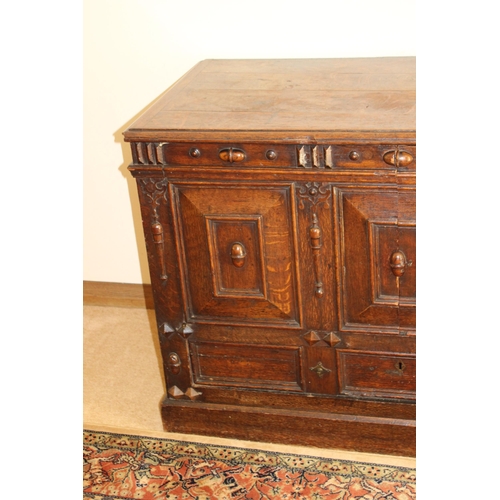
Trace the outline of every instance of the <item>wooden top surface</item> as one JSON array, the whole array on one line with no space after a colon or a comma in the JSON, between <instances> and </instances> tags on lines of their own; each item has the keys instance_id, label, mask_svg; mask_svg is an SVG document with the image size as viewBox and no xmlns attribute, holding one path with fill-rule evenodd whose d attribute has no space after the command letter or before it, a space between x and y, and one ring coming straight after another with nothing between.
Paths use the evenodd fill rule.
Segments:
<instances>
[{"instance_id":1,"label":"wooden top surface","mask_svg":"<svg viewBox=\"0 0 500 500\"><path fill-rule=\"evenodd\" d=\"M126 140L204 140L208 141L233 140L253 140L294 141L351 138L357 139L384 138L415 138L416 59L412 57L392 57L388 58L247 60L206 60L199 63L169 89L124 133Z\"/></svg>"}]
</instances>

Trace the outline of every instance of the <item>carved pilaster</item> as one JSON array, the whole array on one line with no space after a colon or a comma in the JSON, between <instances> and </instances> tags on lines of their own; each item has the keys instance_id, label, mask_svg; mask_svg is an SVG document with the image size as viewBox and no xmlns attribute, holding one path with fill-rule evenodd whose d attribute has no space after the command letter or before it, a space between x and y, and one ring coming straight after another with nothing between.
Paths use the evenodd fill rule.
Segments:
<instances>
[{"instance_id":1,"label":"carved pilaster","mask_svg":"<svg viewBox=\"0 0 500 500\"><path fill-rule=\"evenodd\" d=\"M162 198L165 200L168 181L164 179L157 181L153 179L138 179L138 183L144 195L150 202L152 210L152 214L151 231L158 261L160 269L160 279L166 281L168 278L166 271L166 264L164 242L164 231L158 212Z\"/></svg>"},{"instance_id":2,"label":"carved pilaster","mask_svg":"<svg viewBox=\"0 0 500 500\"><path fill-rule=\"evenodd\" d=\"M319 223L317 212L318 208L322 205L326 208L330 208L331 185L314 182L310 182L298 187L297 193L299 198L299 209L305 209L308 204L311 211L311 224L309 228L309 239L313 257L313 264L315 279L315 289L314 293L317 298L321 298L324 294L322 278L322 264L321 259L322 237L322 230Z\"/></svg>"}]
</instances>

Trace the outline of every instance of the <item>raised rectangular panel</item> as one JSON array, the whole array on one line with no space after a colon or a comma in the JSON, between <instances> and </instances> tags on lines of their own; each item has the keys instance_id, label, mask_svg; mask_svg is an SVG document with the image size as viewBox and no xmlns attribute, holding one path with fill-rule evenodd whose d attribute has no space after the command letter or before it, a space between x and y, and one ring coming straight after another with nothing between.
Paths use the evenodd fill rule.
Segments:
<instances>
[{"instance_id":1,"label":"raised rectangular panel","mask_svg":"<svg viewBox=\"0 0 500 500\"><path fill-rule=\"evenodd\" d=\"M415 356L410 355L374 352L339 350L337 352L339 369L340 389L342 394L360 397L372 397L406 399L415 399L416 389L416 367Z\"/></svg>"},{"instance_id":2,"label":"raised rectangular panel","mask_svg":"<svg viewBox=\"0 0 500 500\"><path fill-rule=\"evenodd\" d=\"M258 325L299 328L301 324L297 278L296 240L294 223L295 219L290 185L246 186L242 185L209 183L202 185L185 183L172 186L176 227L179 243L179 253L186 315L189 322L216 323L239 325ZM235 259L231 252L235 245L242 247L244 256L243 264Z\"/></svg>"},{"instance_id":3,"label":"raised rectangular panel","mask_svg":"<svg viewBox=\"0 0 500 500\"><path fill-rule=\"evenodd\" d=\"M389 259L392 252L397 249L397 219L398 193L394 190L352 190L335 188L335 194L337 201L337 220L340 231L340 243L339 250L341 291L340 300L341 328L371 330L398 331L398 301L397 280L391 271Z\"/></svg>"},{"instance_id":4,"label":"raised rectangular panel","mask_svg":"<svg viewBox=\"0 0 500 500\"><path fill-rule=\"evenodd\" d=\"M218 297L238 297L251 296L267 298L266 278L263 247L262 216L255 215L227 217L219 216L206 216L207 231L209 238L209 248L213 279L214 295ZM244 256L239 258L241 262L236 261L232 254L232 250L237 244L244 250Z\"/></svg>"},{"instance_id":5,"label":"raised rectangular panel","mask_svg":"<svg viewBox=\"0 0 500 500\"><path fill-rule=\"evenodd\" d=\"M222 343L198 341L189 344L194 371L194 383L198 385L216 385L252 388L261 388L294 391L302 391L303 385L301 365L301 355L303 348L292 346L288 347Z\"/></svg>"}]
</instances>

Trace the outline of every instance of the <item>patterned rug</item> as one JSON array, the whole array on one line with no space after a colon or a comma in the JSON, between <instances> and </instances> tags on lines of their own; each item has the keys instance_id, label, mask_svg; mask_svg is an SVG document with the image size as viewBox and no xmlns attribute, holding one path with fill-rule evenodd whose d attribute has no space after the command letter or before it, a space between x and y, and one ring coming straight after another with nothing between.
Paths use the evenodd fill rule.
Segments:
<instances>
[{"instance_id":1,"label":"patterned rug","mask_svg":"<svg viewBox=\"0 0 500 500\"><path fill-rule=\"evenodd\" d=\"M83 473L84 477L84 500L142 499L149 500L183 499L188 500L257 500L261 499L338 500L409 500L416 499L416 473L415 469L297 455L154 438L94 431L84 431Z\"/></svg>"}]
</instances>

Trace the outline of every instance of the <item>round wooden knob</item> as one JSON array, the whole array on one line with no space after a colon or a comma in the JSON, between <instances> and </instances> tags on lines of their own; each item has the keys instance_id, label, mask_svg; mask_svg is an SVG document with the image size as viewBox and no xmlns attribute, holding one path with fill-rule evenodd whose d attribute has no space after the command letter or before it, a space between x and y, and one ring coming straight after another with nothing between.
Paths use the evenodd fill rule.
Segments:
<instances>
[{"instance_id":1,"label":"round wooden knob","mask_svg":"<svg viewBox=\"0 0 500 500\"><path fill-rule=\"evenodd\" d=\"M275 160L277 158L277 154L276 151L272 150L268 150L266 153L266 158L270 160Z\"/></svg>"},{"instance_id":2,"label":"round wooden knob","mask_svg":"<svg viewBox=\"0 0 500 500\"><path fill-rule=\"evenodd\" d=\"M190 156L194 158L197 158L201 156L201 153L199 149L197 148L191 148L189 152Z\"/></svg>"}]
</instances>

